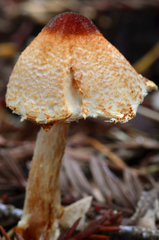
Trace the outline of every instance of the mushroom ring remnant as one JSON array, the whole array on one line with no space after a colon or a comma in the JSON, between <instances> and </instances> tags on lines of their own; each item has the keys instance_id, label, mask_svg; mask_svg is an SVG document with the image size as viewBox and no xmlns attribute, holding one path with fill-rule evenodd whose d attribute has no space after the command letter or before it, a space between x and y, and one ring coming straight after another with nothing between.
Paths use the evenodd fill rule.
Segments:
<instances>
[{"instance_id":1,"label":"mushroom ring remnant","mask_svg":"<svg viewBox=\"0 0 159 240\"><path fill-rule=\"evenodd\" d=\"M36 240L41 239L46 236L49 239L56 239L56 230L61 213L59 178L60 165L64 150L67 136L68 123L75 120L76 121L82 118L93 117L95 118L100 117L108 121L124 123L131 119L135 116L138 106L150 90L157 89L155 84L137 73L130 64L118 50L107 41L91 21L85 17L81 15L73 13L63 13L52 19L26 49L21 54L13 70L7 87L6 102L8 107L21 116L21 120L29 120L41 125L47 132L42 129L38 135L30 173L28 183L23 215L17 229L20 231L25 240L30 239Z\"/></svg>"}]
</instances>

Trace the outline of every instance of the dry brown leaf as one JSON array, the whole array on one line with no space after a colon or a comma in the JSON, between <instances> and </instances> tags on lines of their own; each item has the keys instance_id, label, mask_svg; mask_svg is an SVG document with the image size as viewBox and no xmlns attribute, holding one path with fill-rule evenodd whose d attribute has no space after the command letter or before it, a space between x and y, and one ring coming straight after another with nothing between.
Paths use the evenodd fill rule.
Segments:
<instances>
[{"instance_id":1,"label":"dry brown leaf","mask_svg":"<svg viewBox=\"0 0 159 240\"><path fill-rule=\"evenodd\" d=\"M69 187L69 182L66 174L63 168L64 167L61 167L60 174L60 186L63 191L68 191ZM63 163L62 164L63 166Z\"/></svg>"},{"instance_id":2,"label":"dry brown leaf","mask_svg":"<svg viewBox=\"0 0 159 240\"><path fill-rule=\"evenodd\" d=\"M66 207L64 213L60 219L59 221L60 227L66 229L71 227L75 222L76 221L80 218L80 221L77 227L77 231L78 230L83 228L85 224L85 220L86 214L88 211L91 205L92 200L92 196L89 196L84 198L80 200L79 200L72 204Z\"/></svg>"},{"instance_id":3,"label":"dry brown leaf","mask_svg":"<svg viewBox=\"0 0 159 240\"><path fill-rule=\"evenodd\" d=\"M67 176L71 184L76 191L77 191L78 195L79 196L83 196L82 189L80 186L80 185L77 179L73 169L72 166L71 161L68 155L66 153L63 158L63 165L65 169L66 173Z\"/></svg>"},{"instance_id":4,"label":"dry brown leaf","mask_svg":"<svg viewBox=\"0 0 159 240\"><path fill-rule=\"evenodd\" d=\"M3 163L5 167L9 169L11 171L14 178L15 179L16 179L19 184L19 186L24 187L26 187L26 179L25 179L21 170L17 164L15 162L14 156L12 156L6 151L8 150L1 149L0 151L1 163Z\"/></svg>"},{"instance_id":5,"label":"dry brown leaf","mask_svg":"<svg viewBox=\"0 0 159 240\"><path fill-rule=\"evenodd\" d=\"M128 207L128 208L133 206L131 199L127 194L125 190L124 183L118 178L115 175L108 167L105 162L101 161L100 160L100 165L101 163L103 169L105 173L105 175L104 176L110 189L113 196L113 198L117 204L118 203L121 206Z\"/></svg>"},{"instance_id":6,"label":"dry brown leaf","mask_svg":"<svg viewBox=\"0 0 159 240\"><path fill-rule=\"evenodd\" d=\"M107 202L110 204L112 201L112 195L106 182L105 181L102 170L98 162L98 158L97 160L96 157L92 155L91 158L90 165L90 169L94 180L98 187L105 197Z\"/></svg>"}]
</instances>

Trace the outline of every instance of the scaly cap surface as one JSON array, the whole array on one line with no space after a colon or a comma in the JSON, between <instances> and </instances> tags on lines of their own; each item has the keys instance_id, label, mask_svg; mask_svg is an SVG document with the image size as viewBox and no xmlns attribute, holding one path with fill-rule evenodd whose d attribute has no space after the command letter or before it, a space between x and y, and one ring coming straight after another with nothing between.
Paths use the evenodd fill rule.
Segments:
<instances>
[{"instance_id":1,"label":"scaly cap surface","mask_svg":"<svg viewBox=\"0 0 159 240\"><path fill-rule=\"evenodd\" d=\"M22 53L17 62L11 75L8 85L6 97L6 103L14 112L22 116L22 120L30 120L41 125L46 129L56 121L63 121L70 122L81 118L94 117L101 117L116 122L126 122L134 117L136 113L138 105L142 102L148 91L158 88L154 83L149 81L138 74L120 52L107 41L90 20L81 15L73 13L64 13L52 19L42 31Z\"/></svg>"}]
</instances>

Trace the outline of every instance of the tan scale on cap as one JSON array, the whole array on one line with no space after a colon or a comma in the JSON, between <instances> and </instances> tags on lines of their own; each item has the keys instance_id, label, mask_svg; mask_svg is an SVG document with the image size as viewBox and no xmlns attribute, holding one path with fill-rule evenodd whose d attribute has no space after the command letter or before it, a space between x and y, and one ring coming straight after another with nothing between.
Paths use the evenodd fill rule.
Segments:
<instances>
[{"instance_id":1,"label":"tan scale on cap","mask_svg":"<svg viewBox=\"0 0 159 240\"><path fill-rule=\"evenodd\" d=\"M116 122L126 122L134 117L136 113L138 105L142 102L148 91L158 87L152 82L139 75L118 50L108 42L90 20L83 16L73 13L64 13L51 20L41 32L23 52L15 66L9 81L6 99L7 105L16 113L22 116L22 120L27 119L41 125L46 129L55 122L61 120L68 122L82 118L93 117L101 117Z\"/></svg>"}]
</instances>

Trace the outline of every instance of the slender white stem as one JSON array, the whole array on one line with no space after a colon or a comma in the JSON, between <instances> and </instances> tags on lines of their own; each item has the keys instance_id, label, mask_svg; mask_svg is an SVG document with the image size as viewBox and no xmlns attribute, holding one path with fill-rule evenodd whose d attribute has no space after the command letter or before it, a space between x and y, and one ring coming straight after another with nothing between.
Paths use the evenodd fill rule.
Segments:
<instances>
[{"instance_id":1,"label":"slender white stem","mask_svg":"<svg viewBox=\"0 0 159 240\"><path fill-rule=\"evenodd\" d=\"M37 140L30 172L29 177L24 208L24 210L22 218L18 225L17 229L22 235L25 240L37 240L42 238L42 236L47 236L48 240L53 233L56 227L56 221L60 216L62 212L60 200L60 194L59 175L62 157L64 152L68 129L68 124L64 123L55 123L51 129L47 132L41 129L37 136Z\"/></svg>"}]
</instances>

